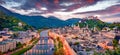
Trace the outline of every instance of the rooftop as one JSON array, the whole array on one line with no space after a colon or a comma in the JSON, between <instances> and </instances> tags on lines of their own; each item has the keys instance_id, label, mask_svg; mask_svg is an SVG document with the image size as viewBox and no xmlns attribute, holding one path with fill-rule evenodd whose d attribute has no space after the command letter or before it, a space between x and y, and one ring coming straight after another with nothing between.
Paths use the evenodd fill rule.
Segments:
<instances>
[{"instance_id":1,"label":"rooftop","mask_svg":"<svg viewBox=\"0 0 120 55\"><path fill-rule=\"evenodd\" d=\"M0 45L2 45L6 44L10 42L14 42L16 40L8 39L10 40L5 40L1 42L0 41Z\"/></svg>"}]
</instances>

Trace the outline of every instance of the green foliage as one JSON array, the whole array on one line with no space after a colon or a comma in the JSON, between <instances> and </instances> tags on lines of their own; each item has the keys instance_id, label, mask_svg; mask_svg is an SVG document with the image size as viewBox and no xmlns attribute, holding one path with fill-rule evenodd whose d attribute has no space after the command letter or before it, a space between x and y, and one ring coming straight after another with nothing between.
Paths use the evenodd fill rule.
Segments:
<instances>
[{"instance_id":1,"label":"green foliage","mask_svg":"<svg viewBox=\"0 0 120 55\"><path fill-rule=\"evenodd\" d=\"M17 38L18 37L18 33L16 31L15 34L14 32L12 36L11 34L11 38Z\"/></svg>"},{"instance_id":2,"label":"green foliage","mask_svg":"<svg viewBox=\"0 0 120 55\"><path fill-rule=\"evenodd\" d=\"M107 55L114 55L112 51L110 50L108 48L104 54Z\"/></svg>"},{"instance_id":3,"label":"green foliage","mask_svg":"<svg viewBox=\"0 0 120 55\"><path fill-rule=\"evenodd\" d=\"M79 45L79 42L75 42L74 45Z\"/></svg>"},{"instance_id":4,"label":"green foliage","mask_svg":"<svg viewBox=\"0 0 120 55\"><path fill-rule=\"evenodd\" d=\"M58 47L58 48L62 48L63 46L62 42L60 41L59 40Z\"/></svg>"},{"instance_id":5,"label":"green foliage","mask_svg":"<svg viewBox=\"0 0 120 55\"><path fill-rule=\"evenodd\" d=\"M53 55L64 55L64 51L63 50L65 49L61 48L59 49L53 53L55 54Z\"/></svg>"},{"instance_id":6,"label":"green foliage","mask_svg":"<svg viewBox=\"0 0 120 55\"><path fill-rule=\"evenodd\" d=\"M10 55L20 55L28 50L32 48L32 46L28 46L27 48L24 48L21 50Z\"/></svg>"},{"instance_id":7,"label":"green foliage","mask_svg":"<svg viewBox=\"0 0 120 55\"><path fill-rule=\"evenodd\" d=\"M93 55L98 55L98 54L95 50Z\"/></svg>"},{"instance_id":8,"label":"green foliage","mask_svg":"<svg viewBox=\"0 0 120 55\"><path fill-rule=\"evenodd\" d=\"M23 46L19 41L16 45L17 49L18 48L24 47Z\"/></svg>"},{"instance_id":9,"label":"green foliage","mask_svg":"<svg viewBox=\"0 0 120 55\"><path fill-rule=\"evenodd\" d=\"M1 11L0 12L0 30L2 30L4 28L9 28L10 30L17 31L21 30L22 31L26 30L31 28L31 26L30 26L18 19L12 16L8 16ZM19 21L20 22L23 24L22 27L18 26Z\"/></svg>"},{"instance_id":10,"label":"green foliage","mask_svg":"<svg viewBox=\"0 0 120 55\"><path fill-rule=\"evenodd\" d=\"M54 39L55 47L57 49L64 47L63 46L62 42L61 42L59 37L57 37L55 41Z\"/></svg>"},{"instance_id":11,"label":"green foliage","mask_svg":"<svg viewBox=\"0 0 120 55\"><path fill-rule=\"evenodd\" d=\"M100 20L97 20L92 19L88 20L84 21L86 22L79 23L80 28L81 27L85 27L87 24L89 28L97 27L99 31L100 30L101 30L105 27L109 27L111 29L117 26L120 31L120 23L106 23Z\"/></svg>"},{"instance_id":12,"label":"green foliage","mask_svg":"<svg viewBox=\"0 0 120 55\"><path fill-rule=\"evenodd\" d=\"M114 39L112 43L115 50L118 46L118 41Z\"/></svg>"},{"instance_id":13,"label":"green foliage","mask_svg":"<svg viewBox=\"0 0 120 55\"><path fill-rule=\"evenodd\" d=\"M30 45L16 52L10 55L20 55L32 48L39 40L40 39L34 39L34 42L33 40L32 45Z\"/></svg>"},{"instance_id":14,"label":"green foliage","mask_svg":"<svg viewBox=\"0 0 120 55\"><path fill-rule=\"evenodd\" d=\"M109 25L107 25L111 28L118 27L119 31L120 29L120 23L113 23Z\"/></svg>"},{"instance_id":15,"label":"green foliage","mask_svg":"<svg viewBox=\"0 0 120 55\"><path fill-rule=\"evenodd\" d=\"M91 48L86 48L86 51L91 51L93 49Z\"/></svg>"},{"instance_id":16,"label":"green foliage","mask_svg":"<svg viewBox=\"0 0 120 55\"><path fill-rule=\"evenodd\" d=\"M55 45L54 49L55 47L54 54L55 55L64 55L64 51L62 42L61 42L59 37L57 37L55 41L54 39L54 44L55 42L54 47Z\"/></svg>"}]
</instances>

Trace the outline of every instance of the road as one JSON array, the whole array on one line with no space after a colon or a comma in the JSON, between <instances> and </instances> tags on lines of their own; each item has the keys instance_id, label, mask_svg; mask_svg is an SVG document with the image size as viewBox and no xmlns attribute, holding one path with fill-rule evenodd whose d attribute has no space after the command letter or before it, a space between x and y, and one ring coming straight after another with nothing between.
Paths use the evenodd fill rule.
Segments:
<instances>
[{"instance_id":1,"label":"road","mask_svg":"<svg viewBox=\"0 0 120 55\"><path fill-rule=\"evenodd\" d=\"M23 54L21 55L53 55L53 51L52 48L54 48L54 44L52 39L49 38L48 34L48 30L44 30L46 31L42 31L40 34L40 39L36 45L34 47Z\"/></svg>"}]
</instances>

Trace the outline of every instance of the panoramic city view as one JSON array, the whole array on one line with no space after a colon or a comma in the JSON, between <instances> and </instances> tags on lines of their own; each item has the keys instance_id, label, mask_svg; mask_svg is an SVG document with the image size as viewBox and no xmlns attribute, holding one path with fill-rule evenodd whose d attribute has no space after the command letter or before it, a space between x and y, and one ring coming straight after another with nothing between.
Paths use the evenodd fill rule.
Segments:
<instances>
[{"instance_id":1,"label":"panoramic city view","mask_svg":"<svg viewBox=\"0 0 120 55\"><path fill-rule=\"evenodd\" d=\"M120 55L120 0L0 0L0 55Z\"/></svg>"}]
</instances>

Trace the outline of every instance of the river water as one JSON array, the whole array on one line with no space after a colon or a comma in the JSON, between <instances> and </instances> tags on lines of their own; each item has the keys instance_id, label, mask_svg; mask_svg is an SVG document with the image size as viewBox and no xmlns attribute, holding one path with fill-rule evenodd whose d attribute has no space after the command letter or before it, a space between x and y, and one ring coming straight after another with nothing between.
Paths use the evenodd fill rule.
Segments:
<instances>
[{"instance_id":1,"label":"river water","mask_svg":"<svg viewBox=\"0 0 120 55\"><path fill-rule=\"evenodd\" d=\"M23 54L21 55L53 55L53 52L54 44L53 40L49 38L48 34L48 30L44 30L46 31L42 31L40 34L40 38L38 42L34 47Z\"/></svg>"}]
</instances>

